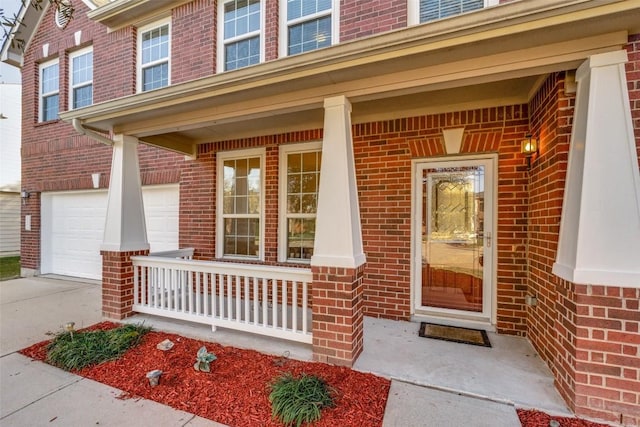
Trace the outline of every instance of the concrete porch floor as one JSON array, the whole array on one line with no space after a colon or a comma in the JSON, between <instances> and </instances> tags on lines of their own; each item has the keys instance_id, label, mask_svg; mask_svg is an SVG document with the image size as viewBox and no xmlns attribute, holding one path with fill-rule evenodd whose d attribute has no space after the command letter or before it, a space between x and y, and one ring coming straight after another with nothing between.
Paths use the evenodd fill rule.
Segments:
<instances>
[{"instance_id":1,"label":"concrete porch floor","mask_svg":"<svg viewBox=\"0 0 640 427\"><path fill-rule=\"evenodd\" d=\"M492 348L461 344L418 337L419 323L365 317L364 334L364 350L356 362L354 369L375 374L395 380L460 394L514 405L519 408L535 408L554 415L572 416L554 387L552 374L525 338L488 333ZM162 318L155 316L139 314L125 320L133 323L142 322L157 329L207 341L214 341L224 345L252 349L265 353L279 355L289 352L289 357L301 360L312 360L312 348L308 345L220 328L214 333L209 326Z\"/></svg>"},{"instance_id":2,"label":"concrete porch floor","mask_svg":"<svg viewBox=\"0 0 640 427\"><path fill-rule=\"evenodd\" d=\"M504 335L488 332L491 348L419 337L420 323L387 320L365 317L364 340L364 350L353 367L360 371L370 372L389 378L470 396L512 404L518 408L535 408L554 415L572 416L553 384L553 375L526 338Z\"/></svg>"}]
</instances>

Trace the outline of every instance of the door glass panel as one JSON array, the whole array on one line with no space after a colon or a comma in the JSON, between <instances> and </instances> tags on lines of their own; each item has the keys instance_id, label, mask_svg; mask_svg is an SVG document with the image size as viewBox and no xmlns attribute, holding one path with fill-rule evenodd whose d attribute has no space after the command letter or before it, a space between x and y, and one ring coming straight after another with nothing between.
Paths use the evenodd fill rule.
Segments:
<instances>
[{"instance_id":1,"label":"door glass panel","mask_svg":"<svg viewBox=\"0 0 640 427\"><path fill-rule=\"evenodd\" d=\"M473 166L433 168L423 170L422 255L422 306L476 312L483 312L484 216L484 203L485 169L483 165Z\"/></svg>"}]
</instances>

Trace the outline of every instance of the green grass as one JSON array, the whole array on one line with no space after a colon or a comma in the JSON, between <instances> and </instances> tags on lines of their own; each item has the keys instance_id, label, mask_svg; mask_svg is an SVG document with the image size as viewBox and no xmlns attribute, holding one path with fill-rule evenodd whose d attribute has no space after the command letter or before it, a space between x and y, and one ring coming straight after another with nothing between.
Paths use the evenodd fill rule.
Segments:
<instances>
[{"instance_id":1,"label":"green grass","mask_svg":"<svg viewBox=\"0 0 640 427\"><path fill-rule=\"evenodd\" d=\"M20 276L20 256L13 256L11 257L4 257L0 258L0 281L5 280L16 278Z\"/></svg>"},{"instance_id":2,"label":"green grass","mask_svg":"<svg viewBox=\"0 0 640 427\"><path fill-rule=\"evenodd\" d=\"M286 426L290 426L295 425L299 427L304 423L309 424L319 420L321 416L321 409L325 407L333 406L332 389L320 377L303 374L298 379L288 372L276 378L271 385L271 391L269 398L272 405L272 416L279 419Z\"/></svg>"},{"instance_id":3,"label":"green grass","mask_svg":"<svg viewBox=\"0 0 640 427\"><path fill-rule=\"evenodd\" d=\"M63 332L57 335L47 348L47 362L68 371L80 369L118 358L130 348L138 344L142 338L151 328L139 324L137 325L128 324L111 330L98 330L82 332Z\"/></svg>"}]
</instances>

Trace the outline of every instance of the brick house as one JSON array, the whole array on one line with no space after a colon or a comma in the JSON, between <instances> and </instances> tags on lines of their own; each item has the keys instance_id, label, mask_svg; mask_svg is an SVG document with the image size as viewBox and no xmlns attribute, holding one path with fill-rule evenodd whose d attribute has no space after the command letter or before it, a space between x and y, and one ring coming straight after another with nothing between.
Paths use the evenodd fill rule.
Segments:
<instances>
[{"instance_id":1,"label":"brick house","mask_svg":"<svg viewBox=\"0 0 640 427\"><path fill-rule=\"evenodd\" d=\"M553 372L558 390L576 415L640 426L640 2L569 0L385 0L166 0L144 1L69 0L74 9L73 20L55 8L22 9L24 52L5 43L2 60L22 67L23 85L22 185L30 194L22 206L22 264L26 274L55 273L102 279L104 316L119 319L138 311L268 334L311 344L317 360L351 366L362 350L363 315L466 326L527 337Z\"/></svg>"}]
</instances>

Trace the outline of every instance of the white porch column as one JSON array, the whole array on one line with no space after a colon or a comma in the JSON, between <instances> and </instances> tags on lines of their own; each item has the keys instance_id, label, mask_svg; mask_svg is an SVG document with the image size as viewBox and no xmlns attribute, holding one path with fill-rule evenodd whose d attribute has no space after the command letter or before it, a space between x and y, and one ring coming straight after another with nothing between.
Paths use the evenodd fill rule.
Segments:
<instances>
[{"instance_id":1,"label":"white porch column","mask_svg":"<svg viewBox=\"0 0 640 427\"><path fill-rule=\"evenodd\" d=\"M552 273L573 283L640 287L640 177L624 65L627 61L626 51L622 50L591 56L576 72L578 87L562 213L558 251Z\"/></svg>"},{"instance_id":2,"label":"white porch column","mask_svg":"<svg viewBox=\"0 0 640 427\"><path fill-rule=\"evenodd\" d=\"M101 250L115 252L125 252L149 249L146 230L137 147L138 143L137 138L124 135L116 135L114 139L112 164L108 196L108 202L104 238Z\"/></svg>"},{"instance_id":3,"label":"white porch column","mask_svg":"<svg viewBox=\"0 0 640 427\"><path fill-rule=\"evenodd\" d=\"M344 95L325 99L324 106L325 110L321 168L318 200L314 254L311 259L311 266L325 266L355 268L365 263L365 256L363 251L360 219L351 128L351 104Z\"/></svg>"}]
</instances>

